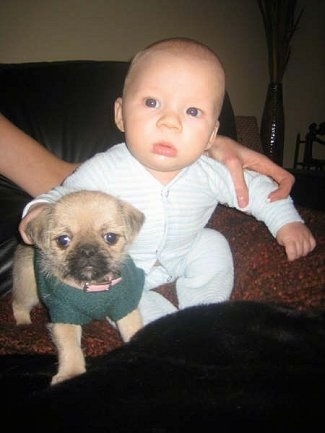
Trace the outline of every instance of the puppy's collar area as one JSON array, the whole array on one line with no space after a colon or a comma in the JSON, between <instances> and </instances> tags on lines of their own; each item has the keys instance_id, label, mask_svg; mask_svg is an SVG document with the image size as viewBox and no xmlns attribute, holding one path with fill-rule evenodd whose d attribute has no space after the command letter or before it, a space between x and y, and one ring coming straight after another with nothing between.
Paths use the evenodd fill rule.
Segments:
<instances>
[{"instance_id":1,"label":"puppy's collar area","mask_svg":"<svg viewBox=\"0 0 325 433\"><path fill-rule=\"evenodd\" d=\"M118 283L122 281L122 277L120 275L116 278L113 277L113 275L109 275L107 280L100 283L94 284L89 283L91 282L85 282L83 286L83 291L88 292L98 292L107 291L113 286Z\"/></svg>"}]
</instances>

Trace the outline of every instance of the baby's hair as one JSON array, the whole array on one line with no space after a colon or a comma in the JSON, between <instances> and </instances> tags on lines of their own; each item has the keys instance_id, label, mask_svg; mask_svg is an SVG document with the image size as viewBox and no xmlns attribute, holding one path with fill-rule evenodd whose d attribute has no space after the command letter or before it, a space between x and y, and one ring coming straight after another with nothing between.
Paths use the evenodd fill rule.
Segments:
<instances>
[{"instance_id":1,"label":"baby's hair","mask_svg":"<svg viewBox=\"0 0 325 433\"><path fill-rule=\"evenodd\" d=\"M223 72L223 65L216 53L206 45L193 39L184 37L177 37L173 38L169 38L157 41L149 45L137 53L131 60L124 84L124 92L127 87L134 69L137 64L148 55L159 51L163 52L166 51L175 55L197 57L203 60L209 61L217 65Z\"/></svg>"},{"instance_id":2,"label":"baby's hair","mask_svg":"<svg viewBox=\"0 0 325 433\"><path fill-rule=\"evenodd\" d=\"M182 37L175 38L170 38L161 40L153 43L149 45L135 55L132 60L130 66L131 67L145 54L160 50L165 51L171 52L185 54L195 55L209 59L213 59L219 63L222 63L215 52L206 45L200 42L190 38Z\"/></svg>"}]
</instances>

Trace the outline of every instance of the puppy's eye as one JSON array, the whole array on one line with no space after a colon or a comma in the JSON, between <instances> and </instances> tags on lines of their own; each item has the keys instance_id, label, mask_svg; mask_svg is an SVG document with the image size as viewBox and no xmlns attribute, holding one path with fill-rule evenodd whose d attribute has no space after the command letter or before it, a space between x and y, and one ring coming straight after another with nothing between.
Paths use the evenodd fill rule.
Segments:
<instances>
[{"instance_id":1,"label":"puppy's eye","mask_svg":"<svg viewBox=\"0 0 325 433\"><path fill-rule=\"evenodd\" d=\"M110 245L113 245L117 243L119 236L118 234L110 232L106 233L105 233L103 237L106 243Z\"/></svg>"},{"instance_id":2,"label":"puppy's eye","mask_svg":"<svg viewBox=\"0 0 325 433\"><path fill-rule=\"evenodd\" d=\"M56 242L59 247L62 248L67 248L69 245L71 241L71 238L67 235L61 235L56 238Z\"/></svg>"}]
</instances>

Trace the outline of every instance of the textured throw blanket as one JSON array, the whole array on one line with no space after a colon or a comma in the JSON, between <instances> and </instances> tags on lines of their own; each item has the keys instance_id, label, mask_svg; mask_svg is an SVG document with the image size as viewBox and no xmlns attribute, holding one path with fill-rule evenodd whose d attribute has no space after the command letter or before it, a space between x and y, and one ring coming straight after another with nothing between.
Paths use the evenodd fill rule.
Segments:
<instances>
[{"instance_id":1,"label":"textured throw blanket","mask_svg":"<svg viewBox=\"0 0 325 433\"><path fill-rule=\"evenodd\" d=\"M10 355L0 357L0 390L3 425L8 425L14 432L23 421L24 431L45 431L49 433L68 431L87 432L170 433L195 431L206 432L247 431L257 433L325 431L324 409L325 393L325 312L300 312L274 305L255 302L235 301L190 308L163 318L147 326L136 334L132 341L100 357L88 358L88 373L50 388L48 384L55 367L56 357L51 355Z\"/></svg>"}]
</instances>

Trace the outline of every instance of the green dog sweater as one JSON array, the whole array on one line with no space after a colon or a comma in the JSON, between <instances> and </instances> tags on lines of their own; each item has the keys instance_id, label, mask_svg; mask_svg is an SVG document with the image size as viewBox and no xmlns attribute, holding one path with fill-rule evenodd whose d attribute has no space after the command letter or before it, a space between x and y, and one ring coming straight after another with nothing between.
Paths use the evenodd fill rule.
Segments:
<instances>
[{"instance_id":1,"label":"green dog sweater","mask_svg":"<svg viewBox=\"0 0 325 433\"><path fill-rule=\"evenodd\" d=\"M132 259L128 255L121 268L121 280L107 290L94 292L87 292L81 289L70 286L63 283L53 275L48 275L40 271L41 253L36 251L34 260L36 279L40 298L47 307L49 312L52 323L66 323L79 325L83 325L95 319L100 320L107 317L116 322L137 308L142 294L144 282L144 271L136 267Z\"/></svg>"}]
</instances>

